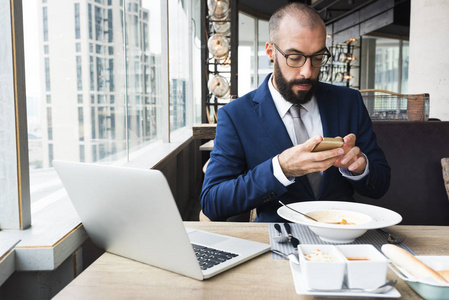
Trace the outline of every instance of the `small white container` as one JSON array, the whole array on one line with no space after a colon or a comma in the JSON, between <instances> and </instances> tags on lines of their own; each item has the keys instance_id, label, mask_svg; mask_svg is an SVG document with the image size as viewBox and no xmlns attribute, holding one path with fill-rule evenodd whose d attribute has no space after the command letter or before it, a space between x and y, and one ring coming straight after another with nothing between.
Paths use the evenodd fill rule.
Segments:
<instances>
[{"instance_id":1,"label":"small white container","mask_svg":"<svg viewBox=\"0 0 449 300\"><path fill-rule=\"evenodd\" d=\"M306 286L310 289L317 289L321 290L338 289L342 288L345 272L345 259L335 246L331 245L313 245L301 244L298 248L301 270ZM332 257L332 261L319 261L307 260L305 256L312 253L316 253L317 251L321 252L323 257L328 256Z\"/></svg>"},{"instance_id":2,"label":"small white container","mask_svg":"<svg viewBox=\"0 0 449 300\"><path fill-rule=\"evenodd\" d=\"M345 258L347 270L345 279L346 283L349 288L375 288L385 283L386 282L386 278L388 266L388 259L372 245L367 244L365 245L339 245L335 247L342 253Z\"/></svg>"}]
</instances>

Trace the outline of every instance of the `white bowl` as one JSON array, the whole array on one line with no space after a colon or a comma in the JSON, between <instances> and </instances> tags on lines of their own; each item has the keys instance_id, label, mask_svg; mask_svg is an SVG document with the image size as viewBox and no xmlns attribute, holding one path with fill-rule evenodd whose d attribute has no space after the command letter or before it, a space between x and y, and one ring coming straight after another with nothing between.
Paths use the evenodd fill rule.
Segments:
<instances>
[{"instance_id":1,"label":"white bowl","mask_svg":"<svg viewBox=\"0 0 449 300\"><path fill-rule=\"evenodd\" d=\"M381 207L358 203L338 201L307 201L288 204L288 206L303 213L321 217L324 222L316 222L305 217L283 206L280 207L277 212L279 216L291 222L307 225L311 231L318 235L323 241L334 243L350 243L370 229L383 228L398 224L402 221L402 217L398 213ZM343 218L354 224L346 225L325 223L332 222L342 221Z\"/></svg>"},{"instance_id":2,"label":"white bowl","mask_svg":"<svg viewBox=\"0 0 449 300\"><path fill-rule=\"evenodd\" d=\"M398 273L393 267L392 270L412 288L418 294L425 299L432 300L449 300L449 284L438 284L433 282L425 281L420 280L416 279L406 271L400 267L396 266L402 273ZM449 256L414 256L420 260L433 269L437 271L444 270L449 270Z\"/></svg>"},{"instance_id":3,"label":"white bowl","mask_svg":"<svg viewBox=\"0 0 449 300\"><path fill-rule=\"evenodd\" d=\"M298 245L298 252L300 261L301 271L304 277L305 285L310 289L326 290L331 289L338 289L342 288L345 272L345 260L341 253L333 245L315 245L311 244L307 245ZM330 256L334 259L331 261L311 261L306 259L304 256L318 250Z\"/></svg>"},{"instance_id":4,"label":"white bowl","mask_svg":"<svg viewBox=\"0 0 449 300\"><path fill-rule=\"evenodd\" d=\"M386 278L388 266L388 259L373 246L368 244L363 244L359 245L339 245L335 247L342 253L346 260L346 285L350 288L362 288L369 289L378 287L386 282Z\"/></svg>"}]
</instances>

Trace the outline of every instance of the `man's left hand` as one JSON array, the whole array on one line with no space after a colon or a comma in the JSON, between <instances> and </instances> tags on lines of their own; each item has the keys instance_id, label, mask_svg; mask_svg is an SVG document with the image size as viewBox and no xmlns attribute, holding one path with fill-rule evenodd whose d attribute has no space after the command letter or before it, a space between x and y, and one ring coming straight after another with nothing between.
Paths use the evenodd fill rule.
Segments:
<instances>
[{"instance_id":1,"label":"man's left hand","mask_svg":"<svg viewBox=\"0 0 449 300\"><path fill-rule=\"evenodd\" d=\"M344 168L356 174L362 174L365 170L367 164L366 159L359 147L355 146L356 138L355 134L350 134L344 137L344 145L341 147L345 150L345 154L335 161L333 165L339 168Z\"/></svg>"}]
</instances>

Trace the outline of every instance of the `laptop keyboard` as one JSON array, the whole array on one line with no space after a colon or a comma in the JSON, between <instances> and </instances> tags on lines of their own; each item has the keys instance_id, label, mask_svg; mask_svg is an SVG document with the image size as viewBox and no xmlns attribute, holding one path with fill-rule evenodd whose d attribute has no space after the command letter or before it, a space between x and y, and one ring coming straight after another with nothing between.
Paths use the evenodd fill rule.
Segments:
<instances>
[{"instance_id":1,"label":"laptop keyboard","mask_svg":"<svg viewBox=\"0 0 449 300\"><path fill-rule=\"evenodd\" d=\"M238 254L232 253L211 248L194 244L192 244L198 261L199 261L201 269L205 270L224 262L238 256Z\"/></svg>"}]
</instances>

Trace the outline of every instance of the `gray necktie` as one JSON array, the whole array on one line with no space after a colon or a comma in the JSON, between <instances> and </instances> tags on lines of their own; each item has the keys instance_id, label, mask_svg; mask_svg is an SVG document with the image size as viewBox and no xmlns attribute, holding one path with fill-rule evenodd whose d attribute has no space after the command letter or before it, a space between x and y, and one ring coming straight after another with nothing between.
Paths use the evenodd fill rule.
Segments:
<instances>
[{"instance_id":1,"label":"gray necktie","mask_svg":"<svg viewBox=\"0 0 449 300\"><path fill-rule=\"evenodd\" d=\"M293 121L297 142L299 144L301 144L308 140L309 138L307 131L301 118L300 110L304 108L300 105L293 105L290 109L290 113L293 119ZM321 178L321 172L315 172L307 174L308 179L314 193L315 198L318 194Z\"/></svg>"}]
</instances>

